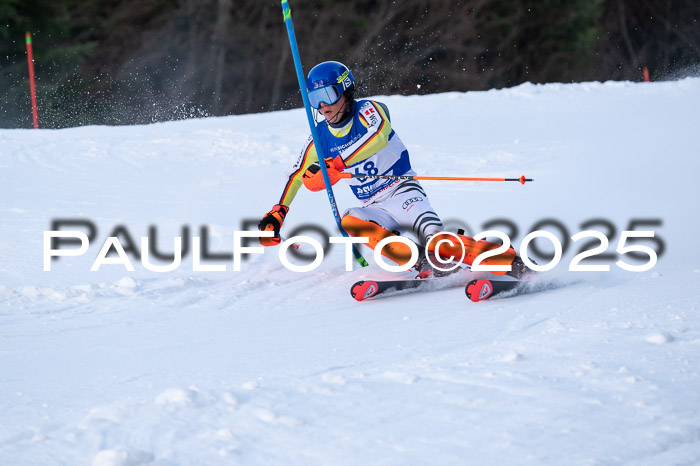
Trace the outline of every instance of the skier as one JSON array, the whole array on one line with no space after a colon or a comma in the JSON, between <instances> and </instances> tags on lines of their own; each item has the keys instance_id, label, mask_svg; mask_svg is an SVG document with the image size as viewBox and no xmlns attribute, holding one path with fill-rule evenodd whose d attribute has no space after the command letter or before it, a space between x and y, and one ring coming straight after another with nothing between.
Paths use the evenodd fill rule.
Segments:
<instances>
[{"instance_id":1,"label":"skier","mask_svg":"<svg viewBox=\"0 0 700 466\"><path fill-rule=\"evenodd\" d=\"M331 185L337 183L341 172L375 175L417 175L411 168L408 150L392 127L388 107L380 102L354 99L355 87L354 78L349 68L339 62L327 61L317 65L309 72L306 83L310 104L326 118L317 125L321 148L317 151L312 136L308 138L297 161L290 172L278 203L263 217L258 226L260 230L274 231L274 238L259 238L263 246L274 246L281 242L280 231L292 201L302 184L311 191L322 191L325 187L317 153L323 154ZM350 189L363 206L347 209L342 216L341 225L350 236L370 238L366 245L373 249L384 238L408 233L415 237L421 255L413 267L419 278L442 275L441 270L433 268L431 264L438 264L432 254L425 255L425 245L430 243L434 248L432 237L443 230L443 225L419 182L414 180L349 178ZM410 246L397 242L390 242L382 250L382 255L404 266L411 258ZM465 262L469 264L479 253L500 246L486 241L477 242L467 237L461 237L472 241L466 245L467 252ZM508 253L483 261L484 264L512 264L517 257L511 248ZM519 277L521 272L514 272L513 276ZM516 261L515 270L521 269Z\"/></svg>"}]
</instances>

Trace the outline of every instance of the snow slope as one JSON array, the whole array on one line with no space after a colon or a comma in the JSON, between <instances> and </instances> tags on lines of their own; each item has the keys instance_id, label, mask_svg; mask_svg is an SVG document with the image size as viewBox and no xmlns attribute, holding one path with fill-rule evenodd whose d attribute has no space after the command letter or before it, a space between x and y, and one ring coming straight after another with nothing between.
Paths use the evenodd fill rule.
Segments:
<instances>
[{"instance_id":1,"label":"snow slope","mask_svg":"<svg viewBox=\"0 0 700 466\"><path fill-rule=\"evenodd\" d=\"M411 152L415 171L424 175L533 177L533 184L424 182L434 207L448 223L465 224L476 234L492 219L510 218L520 230L512 238L516 246L540 219L557 219L572 236L588 221L601 218L617 230L610 238L610 253L632 218L651 220L666 249L651 271L568 272L567 267L579 245L549 274L570 285L547 292L475 304L467 301L461 288L356 303L348 294L350 284L361 278L391 276L373 263L369 268L345 272L343 250L334 247L317 270L299 274L284 269L273 248L244 262L238 273L226 259L226 272L193 272L190 253L177 271L150 273L134 259L134 273L119 265L103 265L98 273L88 271L108 235L120 225L137 243L155 225L159 251L172 251L174 238L187 226L194 237L208 225L211 252L232 253L234 233L246 219L258 220L278 198L285 171L291 167L308 133L303 110L126 127L85 127L61 130L0 130L0 464L555 464L700 464L700 259L696 245L700 134L697 129L700 78L674 82L524 85L500 91L378 98L390 106L393 125ZM54 260L51 272L43 272L43 234L55 219L80 219L94 223L98 234L83 257ZM310 222L336 235L326 195L299 191L283 233ZM341 210L354 204L350 192L338 184L335 190Z\"/></svg>"}]
</instances>

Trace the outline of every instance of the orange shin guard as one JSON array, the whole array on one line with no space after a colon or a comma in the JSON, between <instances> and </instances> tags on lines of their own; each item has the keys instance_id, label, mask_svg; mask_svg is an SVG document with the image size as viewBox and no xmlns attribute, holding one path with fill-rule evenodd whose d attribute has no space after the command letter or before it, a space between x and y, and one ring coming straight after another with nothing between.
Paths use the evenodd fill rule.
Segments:
<instances>
[{"instance_id":1,"label":"orange shin guard","mask_svg":"<svg viewBox=\"0 0 700 466\"><path fill-rule=\"evenodd\" d=\"M476 257L484 252L498 248L499 244L494 243L483 240L477 241L470 237L462 235L457 235L461 241L461 245L452 235L442 234L437 234L430 239L428 248L431 252L435 252L435 248L440 240L446 240L447 242L441 244L439 249L440 256L445 258L454 255L455 261L460 259L464 255L462 262L471 266ZM513 248L509 248L505 253L490 257L481 261L481 265L511 265L516 256L516 252ZM507 274L505 271L495 271L494 274L501 275Z\"/></svg>"},{"instance_id":2,"label":"orange shin guard","mask_svg":"<svg viewBox=\"0 0 700 466\"><path fill-rule=\"evenodd\" d=\"M348 215L341 219L341 225L348 234L353 237L368 237L369 239L366 245L374 250L378 243L386 237L398 236L377 224ZM408 245L397 242L393 242L384 246L382 250L382 255L401 265L407 264L411 258L411 251Z\"/></svg>"}]
</instances>

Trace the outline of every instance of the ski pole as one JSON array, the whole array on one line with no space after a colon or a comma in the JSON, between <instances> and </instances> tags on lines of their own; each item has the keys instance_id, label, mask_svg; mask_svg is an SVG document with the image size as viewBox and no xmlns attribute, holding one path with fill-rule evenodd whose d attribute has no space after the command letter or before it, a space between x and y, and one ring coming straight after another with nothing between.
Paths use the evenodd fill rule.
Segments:
<instances>
[{"instance_id":1,"label":"ski pole","mask_svg":"<svg viewBox=\"0 0 700 466\"><path fill-rule=\"evenodd\" d=\"M291 11L287 0L281 0L285 25L287 29L290 44L301 94L313 140L319 160L323 159L322 149L315 122L313 118L307 91L293 25L291 15ZM342 227L341 223L341 219L335 199L325 164L320 164L322 175L333 214L341 234L345 237L349 237ZM355 258L362 267L368 266L367 262L354 245L352 248Z\"/></svg>"},{"instance_id":2,"label":"ski pole","mask_svg":"<svg viewBox=\"0 0 700 466\"><path fill-rule=\"evenodd\" d=\"M380 175L360 174L348 173L342 172L339 177L348 179L353 178L393 179L410 180L440 180L463 181L517 181L524 185L527 182L533 182L535 179L527 178L524 175L519 178L490 178L468 177L446 177L424 176L414 176L404 175L400 176L392 175Z\"/></svg>"}]
</instances>

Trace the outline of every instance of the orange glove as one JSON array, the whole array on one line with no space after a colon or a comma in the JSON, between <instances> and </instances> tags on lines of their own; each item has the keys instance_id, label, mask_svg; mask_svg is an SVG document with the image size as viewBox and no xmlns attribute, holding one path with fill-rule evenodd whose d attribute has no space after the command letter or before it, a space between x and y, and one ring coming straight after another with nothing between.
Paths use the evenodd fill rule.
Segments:
<instances>
[{"instance_id":1,"label":"orange glove","mask_svg":"<svg viewBox=\"0 0 700 466\"><path fill-rule=\"evenodd\" d=\"M319 163L314 163L306 170L302 178L304 186L311 191L316 192L325 189L325 185ZM346 167L341 156L337 156L334 158L327 158L325 161L329 178L332 185L336 184L340 179L340 174Z\"/></svg>"},{"instance_id":2,"label":"orange glove","mask_svg":"<svg viewBox=\"0 0 700 466\"><path fill-rule=\"evenodd\" d=\"M280 230L289 208L288 206L277 204L261 220L258 225L259 231L274 231L274 237L263 237L259 238L260 244L264 246L274 246L280 244L281 240L280 235Z\"/></svg>"}]
</instances>

